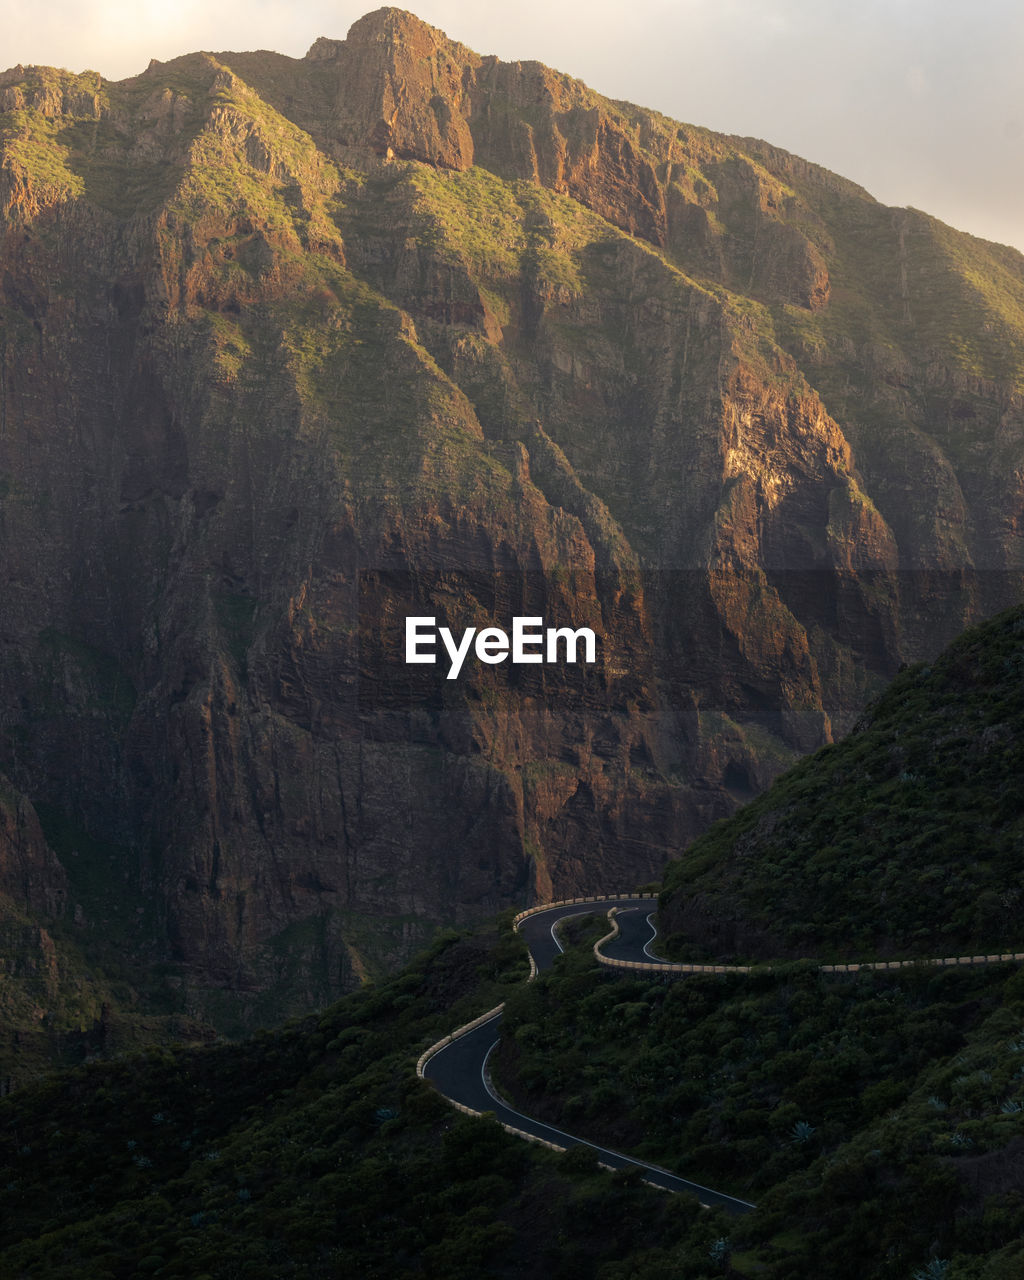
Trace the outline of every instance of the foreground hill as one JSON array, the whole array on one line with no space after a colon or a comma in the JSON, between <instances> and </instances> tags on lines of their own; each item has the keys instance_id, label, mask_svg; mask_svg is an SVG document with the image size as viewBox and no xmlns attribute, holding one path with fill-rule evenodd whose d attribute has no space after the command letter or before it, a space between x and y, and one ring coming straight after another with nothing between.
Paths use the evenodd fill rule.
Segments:
<instances>
[{"instance_id":1,"label":"foreground hill","mask_svg":"<svg viewBox=\"0 0 1024 1280\"><path fill-rule=\"evenodd\" d=\"M441 921L480 918L512 902L647 879L703 829L851 722L902 661L926 658L965 624L1019 597L1024 553L1024 259L911 211L887 209L847 181L756 140L723 137L599 95L558 71L480 56L399 10L379 10L297 60L270 53L191 53L118 83L37 66L0 74L0 763L23 826L7 901L22 974L48 978L23 1004L37 1029L101 1031L103 1006L204 1017L233 1032L318 1004L406 957ZM601 640L597 667L472 667L457 681L402 661L401 619L410 613L477 627L522 614L593 627ZM114 992L95 976L100 941L129 976ZM60 973L81 975L81 997L62 1005Z\"/></svg>"},{"instance_id":2,"label":"foreground hill","mask_svg":"<svg viewBox=\"0 0 1024 1280\"><path fill-rule=\"evenodd\" d=\"M1020 1202L1024 988L1018 966L830 976L800 964L749 977L704 975L666 983L597 969L590 946L607 923L576 924L578 946L533 984L506 922L500 933L445 937L403 974L301 1022L235 1045L171 1050L78 1069L0 1100L0 1270L13 1278L315 1277L354 1272L370 1277L522 1277L611 1280L708 1280L723 1275L795 1280L820 1273L841 1280L907 1280L911 1276L1007 1280L1019 1274L1024 1216ZM599 1170L593 1152L548 1153L503 1133L492 1120L461 1117L414 1074L415 1057L437 1035L505 998L499 1081L521 1108L759 1205L743 1218L727 1218L677 1196Z\"/></svg>"},{"instance_id":3,"label":"foreground hill","mask_svg":"<svg viewBox=\"0 0 1024 1280\"><path fill-rule=\"evenodd\" d=\"M579 923L578 945L552 974L510 991L502 1023L502 1043L490 1061L499 1085L515 1107L560 1128L757 1204L701 1251L681 1250L673 1274L748 1276L790 1280L822 1275L841 1280L1008 1280L1022 1273L1024 1218L1019 1189L1024 1138L1023 983L1019 966L1004 965L831 975L810 964L783 964L748 975L700 975L665 981L596 967L591 943L608 930L604 919Z\"/></svg>"},{"instance_id":4,"label":"foreground hill","mask_svg":"<svg viewBox=\"0 0 1024 1280\"><path fill-rule=\"evenodd\" d=\"M142 1276L310 1280L348 1274L383 1280L473 1280L481 1275L624 1279L639 1262L650 1277L669 1275L680 1247L698 1258L724 1225L689 1201L600 1173L593 1160L562 1160L505 1134L496 1123L460 1117L413 1071L417 1053L453 1025L490 1007L527 974L524 951L506 929L470 937L447 936L406 972L375 990L357 993L321 1015L236 1045L164 1052L80 1069L0 1101L0 1273L12 1280L106 1280Z\"/></svg>"},{"instance_id":5,"label":"foreground hill","mask_svg":"<svg viewBox=\"0 0 1024 1280\"><path fill-rule=\"evenodd\" d=\"M805 955L840 959L1018 951L1024 943L1020 889L1024 850L1024 609L1017 607L964 634L932 663L903 671L848 737L804 760L755 801L697 841L667 872L661 910L662 926L682 955L702 951L758 958Z\"/></svg>"}]
</instances>

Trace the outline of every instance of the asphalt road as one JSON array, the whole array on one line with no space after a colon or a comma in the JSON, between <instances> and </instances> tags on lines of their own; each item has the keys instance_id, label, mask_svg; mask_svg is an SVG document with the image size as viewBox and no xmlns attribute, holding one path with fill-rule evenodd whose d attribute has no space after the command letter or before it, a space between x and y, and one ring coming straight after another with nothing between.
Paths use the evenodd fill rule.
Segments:
<instances>
[{"instance_id":1,"label":"asphalt road","mask_svg":"<svg viewBox=\"0 0 1024 1280\"><path fill-rule=\"evenodd\" d=\"M650 919L656 910L656 902L648 900L638 905L624 906L616 916L620 931L619 936L601 948L602 954L610 958L648 963L657 962L661 959L655 952L653 944L656 937L656 929Z\"/></svg>"},{"instance_id":2,"label":"asphalt road","mask_svg":"<svg viewBox=\"0 0 1024 1280\"><path fill-rule=\"evenodd\" d=\"M422 1063L423 1074L449 1099L477 1112L493 1112L504 1125L561 1147L581 1146L593 1148L601 1162L616 1168L638 1167L649 1182L669 1190L696 1194L703 1204L735 1213L745 1213L756 1206L745 1201L705 1187L530 1118L506 1105L487 1082L487 1059L498 1038L500 1011L479 1027L445 1045ZM519 929L540 972L551 967L562 948L557 936L557 924L571 916L605 914L616 907L619 935L601 948L603 957L649 965L663 964L674 974L693 969L661 960L655 948L656 930L652 922L655 903L651 898L624 897L600 902L565 904L540 911L521 921ZM850 972L862 969L893 969L924 964L943 966L1024 961L1023 953L968 956L896 961L867 961L821 966L823 972ZM745 966L692 966L714 972L748 972Z\"/></svg>"},{"instance_id":3,"label":"asphalt road","mask_svg":"<svg viewBox=\"0 0 1024 1280\"><path fill-rule=\"evenodd\" d=\"M645 924L646 916L656 909L656 900L626 897L588 904L572 904L554 907L549 910L529 917L520 923L519 932L527 944L539 971L549 968L563 948L556 938L558 922L573 916L598 915L605 917L612 908L619 908L620 929L629 928L628 940L619 938L602 949L606 954L622 959L651 960L635 942L641 931L645 931L644 942L651 936L650 927Z\"/></svg>"},{"instance_id":4,"label":"asphalt road","mask_svg":"<svg viewBox=\"0 0 1024 1280\"><path fill-rule=\"evenodd\" d=\"M669 1191L696 1194L702 1203L734 1213L749 1212L753 1204L706 1187L535 1120L511 1108L492 1091L485 1077L488 1054L497 1043L501 1013L437 1051L424 1065L424 1075L446 1097L478 1112L493 1112L499 1122L540 1139L565 1148L580 1146L592 1148L601 1162L614 1168L637 1167L646 1180ZM603 915L614 906L623 912L619 919L623 934L606 952L622 959L652 959L643 949L653 932L646 918L656 907L652 899L626 898L599 903L563 905L527 918L519 927L539 970L550 968L561 949L553 925L569 916L598 913Z\"/></svg>"}]
</instances>

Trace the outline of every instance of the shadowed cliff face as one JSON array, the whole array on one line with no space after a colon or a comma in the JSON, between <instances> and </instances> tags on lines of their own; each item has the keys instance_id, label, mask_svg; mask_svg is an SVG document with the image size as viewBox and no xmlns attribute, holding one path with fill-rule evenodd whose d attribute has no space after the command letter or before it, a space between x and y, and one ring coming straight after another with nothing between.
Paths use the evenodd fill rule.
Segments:
<instances>
[{"instance_id":1,"label":"shadowed cliff face","mask_svg":"<svg viewBox=\"0 0 1024 1280\"><path fill-rule=\"evenodd\" d=\"M1022 565L1024 261L910 211L888 211L854 185L756 141L724 138L600 96L546 67L482 58L398 10L379 10L296 61L272 53L189 55L117 84L37 67L0 74L0 508L3 608L0 624L0 766L37 806L64 865L82 839L103 845L96 876L71 882L82 938L112 933L138 964L166 963L185 1005L232 1027L323 1001L417 946L439 921L480 916L531 897L608 889L651 877L696 834L851 720L888 675L1016 594ZM519 613L596 630L596 667L468 667L458 681L401 661L405 615L433 615L451 627L503 625ZM139 923L118 925L116 903L130 887Z\"/></svg>"}]
</instances>

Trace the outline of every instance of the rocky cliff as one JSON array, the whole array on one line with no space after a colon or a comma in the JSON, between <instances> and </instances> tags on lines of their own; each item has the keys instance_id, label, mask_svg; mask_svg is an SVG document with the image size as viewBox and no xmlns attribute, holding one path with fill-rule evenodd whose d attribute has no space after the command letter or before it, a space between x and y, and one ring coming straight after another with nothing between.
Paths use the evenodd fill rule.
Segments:
<instances>
[{"instance_id":1,"label":"rocky cliff","mask_svg":"<svg viewBox=\"0 0 1024 1280\"><path fill-rule=\"evenodd\" d=\"M441 921L477 917L512 903L647 880L700 831L851 721L902 662L928 655L965 624L1018 597L1024 558L1024 259L911 211L886 209L855 185L756 140L723 137L599 95L545 66L483 58L405 13L385 8L297 60L266 52L187 55L120 83L33 66L0 74L0 766L44 819L35 884L59 854L80 940L117 939L131 965L165 974L179 1006L235 1028L324 1000L409 953ZM461 629L532 614L597 630L598 666L469 667L458 681L402 661L402 618L423 612Z\"/></svg>"}]
</instances>

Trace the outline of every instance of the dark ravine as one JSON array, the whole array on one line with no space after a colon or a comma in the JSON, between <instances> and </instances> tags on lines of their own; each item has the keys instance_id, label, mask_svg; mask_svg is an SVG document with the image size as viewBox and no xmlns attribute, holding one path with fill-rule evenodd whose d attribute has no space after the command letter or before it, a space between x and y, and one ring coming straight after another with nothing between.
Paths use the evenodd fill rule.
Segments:
<instances>
[{"instance_id":1,"label":"dark ravine","mask_svg":"<svg viewBox=\"0 0 1024 1280\"><path fill-rule=\"evenodd\" d=\"M847 728L889 675L1019 594L1024 551L1024 259L910 211L890 211L853 184L756 140L723 137L599 95L558 71L479 56L401 10L381 9L297 60L270 53L188 54L122 82L22 66L0 73L0 758L20 835L0 830L0 887L25 932L24 965L42 963L49 921L63 921L55 952L110 941L129 973L146 975L145 1008L208 1019L229 1033L316 1005L408 956L441 921L479 919L512 902L586 892L598 883L641 881L798 758ZM401 664L404 613L435 612L453 626L507 624L515 612L593 626L601 638L600 669L474 669L456 683ZM102 993L55 1013L52 999L24 1016L53 1031L101 1026Z\"/></svg>"}]
</instances>

